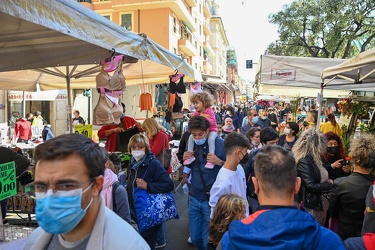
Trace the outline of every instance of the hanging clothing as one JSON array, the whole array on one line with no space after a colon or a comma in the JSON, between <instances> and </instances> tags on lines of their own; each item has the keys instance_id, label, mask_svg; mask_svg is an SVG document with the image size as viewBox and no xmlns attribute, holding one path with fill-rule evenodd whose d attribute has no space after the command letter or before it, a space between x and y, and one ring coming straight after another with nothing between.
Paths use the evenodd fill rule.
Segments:
<instances>
[{"instance_id":1,"label":"hanging clothing","mask_svg":"<svg viewBox=\"0 0 375 250\"><path fill-rule=\"evenodd\" d=\"M93 125L101 125L116 124L120 123L120 118L123 112L122 106L116 103L113 103L104 93L100 93L100 96L97 104L95 108L94 107Z\"/></svg>"},{"instance_id":2,"label":"hanging clothing","mask_svg":"<svg viewBox=\"0 0 375 250\"><path fill-rule=\"evenodd\" d=\"M31 139L31 124L27 119L21 118L15 124L15 131L16 137L17 135L19 139L27 141Z\"/></svg>"},{"instance_id":3,"label":"hanging clothing","mask_svg":"<svg viewBox=\"0 0 375 250\"><path fill-rule=\"evenodd\" d=\"M157 89L156 94L155 102L156 106L160 106L159 105L163 107L165 105L167 93L166 88L164 86L160 85L158 86L157 84L156 89Z\"/></svg>"},{"instance_id":4,"label":"hanging clothing","mask_svg":"<svg viewBox=\"0 0 375 250\"><path fill-rule=\"evenodd\" d=\"M177 94L176 93L175 99L175 103L174 103L172 111L175 112L180 112L183 106L183 103L181 97Z\"/></svg>"},{"instance_id":5,"label":"hanging clothing","mask_svg":"<svg viewBox=\"0 0 375 250\"><path fill-rule=\"evenodd\" d=\"M169 92L170 91L172 93L186 93L186 90L183 79L184 78L184 74L178 74L170 76ZM175 82L179 81L178 82L178 83Z\"/></svg>"},{"instance_id":6,"label":"hanging clothing","mask_svg":"<svg viewBox=\"0 0 375 250\"><path fill-rule=\"evenodd\" d=\"M175 105L176 95L177 94L173 94L171 93L169 97L169 103L168 107L171 109L173 109L174 105Z\"/></svg>"},{"instance_id":7,"label":"hanging clothing","mask_svg":"<svg viewBox=\"0 0 375 250\"><path fill-rule=\"evenodd\" d=\"M139 105L140 109L140 111L146 110L151 111L152 111L152 97L150 93L144 93L140 95Z\"/></svg>"},{"instance_id":8,"label":"hanging clothing","mask_svg":"<svg viewBox=\"0 0 375 250\"><path fill-rule=\"evenodd\" d=\"M201 87L202 83L200 82L192 82L194 83L190 83L190 95L194 95L198 93L203 92L202 88Z\"/></svg>"},{"instance_id":9,"label":"hanging clothing","mask_svg":"<svg viewBox=\"0 0 375 250\"><path fill-rule=\"evenodd\" d=\"M112 78L104 69L104 65L102 66L101 71L96 77L96 88L104 88L110 90L122 90L122 91L126 89L126 86L125 77L123 73L123 60L119 61L118 65L112 76Z\"/></svg>"}]
</instances>

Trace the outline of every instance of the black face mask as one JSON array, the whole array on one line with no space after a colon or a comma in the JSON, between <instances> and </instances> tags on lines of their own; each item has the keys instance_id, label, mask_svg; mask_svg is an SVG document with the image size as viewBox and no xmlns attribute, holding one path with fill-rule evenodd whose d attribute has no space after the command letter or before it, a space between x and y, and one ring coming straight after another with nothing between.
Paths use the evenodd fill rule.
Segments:
<instances>
[{"instance_id":1,"label":"black face mask","mask_svg":"<svg viewBox=\"0 0 375 250\"><path fill-rule=\"evenodd\" d=\"M338 146L335 146L331 147L327 147L327 151L329 154L333 154L334 155L338 153L339 151L339 147Z\"/></svg>"},{"instance_id":2,"label":"black face mask","mask_svg":"<svg viewBox=\"0 0 375 250\"><path fill-rule=\"evenodd\" d=\"M242 156L244 157L240 160L239 164L240 162L241 165L246 164L249 159L249 155L246 153L246 154ZM242 155L242 152L241 153Z\"/></svg>"}]
</instances>

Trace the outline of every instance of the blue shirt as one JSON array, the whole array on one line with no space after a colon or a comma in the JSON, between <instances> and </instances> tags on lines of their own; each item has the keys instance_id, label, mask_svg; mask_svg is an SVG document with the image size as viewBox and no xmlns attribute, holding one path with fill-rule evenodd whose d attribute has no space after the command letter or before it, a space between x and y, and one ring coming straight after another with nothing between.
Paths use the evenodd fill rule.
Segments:
<instances>
[{"instance_id":1,"label":"blue shirt","mask_svg":"<svg viewBox=\"0 0 375 250\"><path fill-rule=\"evenodd\" d=\"M199 200L204 200L208 201L208 196L205 191L205 188L202 182L201 175L198 168L200 168L206 187L211 187L214 182L219 171L222 166L215 165L213 169L204 168L207 162L206 158L208 153L208 145L207 141L202 145L194 145L194 150L195 154L194 155L196 159L194 162L187 166L187 167L191 168L191 182L190 195L195 198ZM224 161L226 160L226 156L224 150L224 141L221 137L216 137L215 144L215 155L219 158Z\"/></svg>"}]
</instances>

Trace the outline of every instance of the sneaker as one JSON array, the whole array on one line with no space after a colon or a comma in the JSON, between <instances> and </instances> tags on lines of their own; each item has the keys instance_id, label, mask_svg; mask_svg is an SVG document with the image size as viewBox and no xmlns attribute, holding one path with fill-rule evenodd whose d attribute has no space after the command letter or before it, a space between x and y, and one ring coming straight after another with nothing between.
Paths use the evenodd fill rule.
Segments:
<instances>
[{"instance_id":1,"label":"sneaker","mask_svg":"<svg viewBox=\"0 0 375 250\"><path fill-rule=\"evenodd\" d=\"M191 241L191 237L189 237L187 241L189 244L193 244L192 239Z\"/></svg>"},{"instance_id":2,"label":"sneaker","mask_svg":"<svg viewBox=\"0 0 375 250\"><path fill-rule=\"evenodd\" d=\"M156 249L163 248L166 246L166 243L160 243L162 244L156 243L155 247Z\"/></svg>"},{"instance_id":3,"label":"sneaker","mask_svg":"<svg viewBox=\"0 0 375 250\"><path fill-rule=\"evenodd\" d=\"M213 163L207 162L205 166L205 168L212 169L213 169L215 165Z\"/></svg>"},{"instance_id":4,"label":"sneaker","mask_svg":"<svg viewBox=\"0 0 375 250\"><path fill-rule=\"evenodd\" d=\"M197 159L193 156L194 157L189 158L185 160L184 160L183 164L185 165L189 165Z\"/></svg>"}]
</instances>

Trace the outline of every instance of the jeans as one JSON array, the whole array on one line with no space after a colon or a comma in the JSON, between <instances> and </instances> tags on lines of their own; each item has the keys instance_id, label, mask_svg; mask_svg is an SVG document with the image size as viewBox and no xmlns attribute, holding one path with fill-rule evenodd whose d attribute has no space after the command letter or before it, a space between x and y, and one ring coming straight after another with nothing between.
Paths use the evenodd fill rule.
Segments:
<instances>
[{"instance_id":1,"label":"jeans","mask_svg":"<svg viewBox=\"0 0 375 250\"><path fill-rule=\"evenodd\" d=\"M157 243L161 245L162 244L166 243L166 236L165 238L166 229L165 222L161 224L161 227L158 233L157 238Z\"/></svg>"},{"instance_id":2,"label":"jeans","mask_svg":"<svg viewBox=\"0 0 375 250\"><path fill-rule=\"evenodd\" d=\"M189 206L188 210L189 214L190 236L193 243L198 250L205 250L207 249L209 233L209 228L211 208L210 207L208 201L199 200L189 195Z\"/></svg>"}]
</instances>

